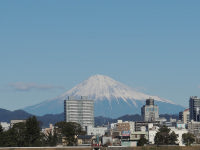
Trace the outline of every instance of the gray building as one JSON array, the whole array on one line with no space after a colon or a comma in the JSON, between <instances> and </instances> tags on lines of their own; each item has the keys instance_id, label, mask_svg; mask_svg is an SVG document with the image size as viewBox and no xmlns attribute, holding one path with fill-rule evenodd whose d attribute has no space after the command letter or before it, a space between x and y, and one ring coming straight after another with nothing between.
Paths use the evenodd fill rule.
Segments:
<instances>
[{"instance_id":1,"label":"gray building","mask_svg":"<svg viewBox=\"0 0 200 150\"><path fill-rule=\"evenodd\" d=\"M189 105L190 109L189 107L190 115L190 122L191 120L196 121L200 121L200 98L199 98L196 96L191 96L189 101Z\"/></svg>"},{"instance_id":2,"label":"gray building","mask_svg":"<svg viewBox=\"0 0 200 150\"><path fill-rule=\"evenodd\" d=\"M154 99L150 98L146 100L146 105L145 105L141 108L141 112L143 120L144 121L155 121L159 118L159 114L158 112L159 110L157 105L154 105Z\"/></svg>"},{"instance_id":3,"label":"gray building","mask_svg":"<svg viewBox=\"0 0 200 150\"><path fill-rule=\"evenodd\" d=\"M200 122L197 122L192 120L192 121L188 123L188 131L193 134L199 139L200 139Z\"/></svg>"},{"instance_id":4,"label":"gray building","mask_svg":"<svg viewBox=\"0 0 200 150\"><path fill-rule=\"evenodd\" d=\"M84 130L86 126L94 126L94 101L92 100L88 100L87 97L80 97L82 98L78 100L71 97L68 97L68 100L64 100L64 118L66 122L74 122L79 123L82 127Z\"/></svg>"}]
</instances>

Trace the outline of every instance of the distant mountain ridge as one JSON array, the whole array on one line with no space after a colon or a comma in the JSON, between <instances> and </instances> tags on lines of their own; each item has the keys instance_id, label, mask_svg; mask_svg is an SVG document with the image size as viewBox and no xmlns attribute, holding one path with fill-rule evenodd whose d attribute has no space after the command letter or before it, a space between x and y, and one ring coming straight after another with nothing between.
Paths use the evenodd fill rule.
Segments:
<instances>
[{"instance_id":1,"label":"distant mountain ridge","mask_svg":"<svg viewBox=\"0 0 200 150\"><path fill-rule=\"evenodd\" d=\"M11 111L3 109L0 108L0 122L10 122L10 120L23 120L28 118L29 117L33 116L33 115L26 112L22 110ZM141 121L142 119L140 115L138 114L133 114L131 115L127 115L121 116L117 118L113 119L108 117L99 116L94 118L95 122L95 126L99 126L108 125L108 124L117 122L117 120L130 121ZM64 119L64 113L59 113L61 114L47 114L43 116L36 116L37 118L41 123L42 127L48 127L50 123L55 124L56 122L63 121ZM164 117L169 120L170 116L172 118L178 119L178 115L174 114L173 115L167 114L161 114L160 117Z\"/></svg>"},{"instance_id":2,"label":"distant mountain ridge","mask_svg":"<svg viewBox=\"0 0 200 150\"><path fill-rule=\"evenodd\" d=\"M27 111L22 110L8 111L10 110L2 109L0 107L0 122L6 122L10 123L10 120L24 120L34 115L31 114L26 112ZM54 123L53 124L57 122L65 120L64 119L64 114L62 113L60 114L49 114L42 116L36 116L38 120L43 124L40 124L44 127L50 126L49 125L50 123Z\"/></svg>"},{"instance_id":3,"label":"distant mountain ridge","mask_svg":"<svg viewBox=\"0 0 200 150\"><path fill-rule=\"evenodd\" d=\"M23 110L19 110L11 111L5 109L1 109L0 107L0 121L3 122L10 122L10 120L21 120L26 119L31 116L32 116L32 115L28 113Z\"/></svg>"},{"instance_id":4,"label":"distant mountain ridge","mask_svg":"<svg viewBox=\"0 0 200 150\"><path fill-rule=\"evenodd\" d=\"M95 100L94 112L95 110L95 116L107 116L112 118L116 118L122 115L140 113L140 108L145 104L145 100L150 97L155 99L155 103L159 106L160 113L177 113L185 109L184 107L180 106L169 100L162 98L158 96L154 96L146 94L136 91L129 87L107 76L101 75L94 75L79 84L70 90L61 95L57 97L43 102L35 105L24 108L24 110L30 113L37 115L43 115L48 113L55 114L63 112L64 108L64 100L69 96L74 97L80 99L81 96L86 96L90 99Z\"/></svg>"}]
</instances>

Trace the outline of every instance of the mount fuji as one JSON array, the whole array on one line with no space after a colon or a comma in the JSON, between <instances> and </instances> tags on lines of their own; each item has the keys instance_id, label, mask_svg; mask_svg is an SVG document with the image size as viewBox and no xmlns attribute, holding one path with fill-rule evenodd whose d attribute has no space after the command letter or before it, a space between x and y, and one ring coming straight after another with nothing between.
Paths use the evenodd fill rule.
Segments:
<instances>
[{"instance_id":1,"label":"mount fuji","mask_svg":"<svg viewBox=\"0 0 200 150\"><path fill-rule=\"evenodd\" d=\"M101 75L94 75L89 78L81 83L74 87L70 90L55 98L48 100L42 102L38 104L24 108L24 110L35 115L54 114L63 112L64 108L64 101L68 96L73 97L80 99L81 96L86 96L90 99L94 100L94 108L95 116L104 116L113 118L121 116L127 114L131 114L140 113L141 106L145 104L145 100L150 97L155 100L155 104L159 106L159 113L177 113L185 108L169 100L155 96L150 95L139 92L107 76Z\"/></svg>"}]
</instances>

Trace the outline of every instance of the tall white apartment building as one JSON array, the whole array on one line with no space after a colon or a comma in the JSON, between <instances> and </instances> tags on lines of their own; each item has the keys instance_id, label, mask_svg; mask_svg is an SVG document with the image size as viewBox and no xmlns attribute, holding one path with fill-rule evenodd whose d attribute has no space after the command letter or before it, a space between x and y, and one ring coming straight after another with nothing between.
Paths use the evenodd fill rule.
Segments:
<instances>
[{"instance_id":1,"label":"tall white apartment building","mask_svg":"<svg viewBox=\"0 0 200 150\"><path fill-rule=\"evenodd\" d=\"M65 121L68 122L74 122L79 123L82 127L84 130L86 126L94 126L94 101L92 100L88 100L88 98L82 96L81 99L78 100L71 97L68 97L68 100L64 100L64 113Z\"/></svg>"}]
</instances>

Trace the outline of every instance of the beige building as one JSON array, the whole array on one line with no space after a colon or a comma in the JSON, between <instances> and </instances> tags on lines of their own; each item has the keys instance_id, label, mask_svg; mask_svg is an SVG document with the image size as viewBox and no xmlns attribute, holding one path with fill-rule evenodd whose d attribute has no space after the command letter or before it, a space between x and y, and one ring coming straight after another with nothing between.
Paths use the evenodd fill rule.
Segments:
<instances>
[{"instance_id":1,"label":"beige building","mask_svg":"<svg viewBox=\"0 0 200 150\"><path fill-rule=\"evenodd\" d=\"M123 122L121 123L117 123L116 128L116 130L121 132L124 131L130 131L130 126L129 122Z\"/></svg>"},{"instance_id":2,"label":"beige building","mask_svg":"<svg viewBox=\"0 0 200 150\"><path fill-rule=\"evenodd\" d=\"M92 144L92 140L96 138L95 137L94 135L81 135L77 136L77 141L78 145L91 145Z\"/></svg>"},{"instance_id":3,"label":"beige building","mask_svg":"<svg viewBox=\"0 0 200 150\"><path fill-rule=\"evenodd\" d=\"M50 134L52 134L53 136L54 132L54 128L53 124L49 124L49 128L46 128L42 130L43 133L48 136Z\"/></svg>"},{"instance_id":4,"label":"beige building","mask_svg":"<svg viewBox=\"0 0 200 150\"><path fill-rule=\"evenodd\" d=\"M135 131L135 122L129 122L127 121L123 122L122 120L118 120L118 122L110 125L113 126L111 128L113 132L119 132L120 135L127 133L130 133Z\"/></svg>"},{"instance_id":5,"label":"beige building","mask_svg":"<svg viewBox=\"0 0 200 150\"><path fill-rule=\"evenodd\" d=\"M189 121L190 114L189 109L185 109L183 112L183 121L182 119L183 123L187 124Z\"/></svg>"}]
</instances>

